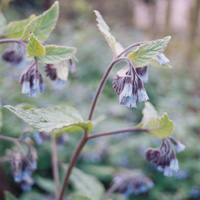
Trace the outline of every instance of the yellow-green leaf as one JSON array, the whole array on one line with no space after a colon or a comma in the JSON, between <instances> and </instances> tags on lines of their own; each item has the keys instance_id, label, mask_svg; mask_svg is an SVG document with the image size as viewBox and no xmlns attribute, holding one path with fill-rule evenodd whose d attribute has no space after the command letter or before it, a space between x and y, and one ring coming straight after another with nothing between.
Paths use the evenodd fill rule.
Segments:
<instances>
[{"instance_id":1,"label":"yellow-green leaf","mask_svg":"<svg viewBox=\"0 0 200 200\"><path fill-rule=\"evenodd\" d=\"M14 196L14 195L7 191L4 192L5 196L5 199L8 200L20 200Z\"/></svg>"},{"instance_id":2,"label":"yellow-green leaf","mask_svg":"<svg viewBox=\"0 0 200 200\"><path fill-rule=\"evenodd\" d=\"M2 12L0 10L0 33L1 35L4 31L6 24L6 20Z\"/></svg>"},{"instance_id":3,"label":"yellow-green leaf","mask_svg":"<svg viewBox=\"0 0 200 200\"><path fill-rule=\"evenodd\" d=\"M160 138L164 138L171 135L173 131L174 127L173 121L170 120L168 115L169 114L165 113L161 116L158 116L157 112L153 106L148 102L145 103L145 107L143 110L143 117L141 122L134 128L138 128L147 129L148 133L150 133L153 137Z\"/></svg>"},{"instance_id":4,"label":"yellow-green leaf","mask_svg":"<svg viewBox=\"0 0 200 200\"><path fill-rule=\"evenodd\" d=\"M94 11L96 15L98 24L97 25L99 29L102 33L107 41L108 44L112 50L113 53L115 57L120 54L123 50L123 48L120 43L116 41L115 37L110 33L110 29L104 20L102 16L99 12L100 11L95 10Z\"/></svg>"},{"instance_id":5,"label":"yellow-green leaf","mask_svg":"<svg viewBox=\"0 0 200 200\"><path fill-rule=\"evenodd\" d=\"M41 56L45 55L45 49L44 47L40 42L35 36L33 33L31 33L29 39L27 47L27 50L28 58L39 56Z\"/></svg>"},{"instance_id":6,"label":"yellow-green leaf","mask_svg":"<svg viewBox=\"0 0 200 200\"><path fill-rule=\"evenodd\" d=\"M93 126L91 125L92 123L91 121L87 121L85 122L80 114L75 108L68 106L59 106L51 107L46 109L42 108L41 109L37 108L34 108L30 107L30 109L29 109L22 107L13 107L9 105L5 106L3 106L12 112L21 119L31 126L40 131L50 132L54 130L55 130L57 133L58 129L62 129L74 127L79 127L87 131L87 130L91 130Z\"/></svg>"},{"instance_id":7,"label":"yellow-green leaf","mask_svg":"<svg viewBox=\"0 0 200 200\"><path fill-rule=\"evenodd\" d=\"M56 2L51 6L51 8L46 11L41 15L37 17L30 21L30 23L26 26L21 38L23 40L27 39L29 36L30 32L33 32L36 37L42 42L44 42L48 37L51 32L54 28L56 24L58 18L59 10L59 5L58 1L54 1Z\"/></svg>"},{"instance_id":8,"label":"yellow-green leaf","mask_svg":"<svg viewBox=\"0 0 200 200\"><path fill-rule=\"evenodd\" d=\"M39 62L45 63L48 64L53 64L58 63L64 60L66 60L72 58L75 54L77 50L77 49L73 47L61 46L51 45L47 45L49 46L45 46L45 48L46 52L44 56L41 56L37 57Z\"/></svg>"},{"instance_id":9,"label":"yellow-green leaf","mask_svg":"<svg viewBox=\"0 0 200 200\"><path fill-rule=\"evenodd\" d=\"M139 67L140 67L144 66L148 64L162 52L163 52L166 47L168 43L171 38L171 36L167 36L167 37L150 42L146 44L141 45L138 49L133 51L133 52L128 55L128 58L133 61L134 66Z\"/></svg>"},{"instance_id":10,"label":"yellow-green leaf","mask_svg":"<svg viewBox=\"0 0 200 200\"><path fill-rule=\"evenodd\" d=\"M61 61L56 67L56 69L57 77L62 80L67 81L68 78L69 68L66 61Z\"/></svg>"},{"instance_id":11,"label":"yellow-green leaf","mask_svg":"<svg viewBox=\"0 0 200 200\"><path fill-rule=\"evenodd\" d=\"M17 21L11 22L5 27L4 34L5 34L7 38L20 38L22 35L26 25L32 20L35 18L35 15L31 15L28 19Z\"/></svg>"}]
</instances>

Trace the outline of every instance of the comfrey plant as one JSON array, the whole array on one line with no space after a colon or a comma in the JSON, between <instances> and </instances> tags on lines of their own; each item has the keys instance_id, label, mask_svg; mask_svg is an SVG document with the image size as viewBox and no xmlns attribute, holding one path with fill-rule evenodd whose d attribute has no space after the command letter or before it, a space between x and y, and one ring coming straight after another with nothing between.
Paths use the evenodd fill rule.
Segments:
<instances>
[{"instance_id":1,"label":"comfrey plant","mask_svg":"<svg viewBox=\"0 0 200 200\"><path fill-rule=\"evenodd\" d=\"M163 53L170 39L170 36L158 40L141 42L136 43L124 48L119 44L111 33L109 28L98 11L94 11L97 17L98 27L105 37L113 53L113 59L108 67L99 84L90 109L88 118L85 122L80 114L75 108L68 106L57 106L49 108L36 108L33 106L20 106L14 107L9 105L3 106L38 131L34 134L34 138L37 144L42 145L43 141L51 138L52 142L52 161L53 175L55 183L55 194L54 199L59 200L63 200L65 196L69 181L70 176L77 178L72 178L75 185L80 185L81 180L85 179L87 183L87 191L81 190L81 195L68 196L67 199L75 200L79 199L88 200L92 199L96 200L107 199L116 190L123 194L127 197L132 194L138 194L146 192L154 186L152 180L142 174L141 171L133 173L129 171L124 172L120 172L114 180L113 186L105 193L102 184L92 177L74 167L83 148L88 141L95 138L127 132L145 132L156 138L160 138L163 142L159 148L151 148L146 151L145 156L148 162L154 164L159 171L163 172L165 176L172 176L179 168L178 160L175 152L171 144L175 146L178 152L184 151L185 146L171 136L174 125L165 112L161 117L149 102L148 91L145 90L144 83L148 83L148 67L153 66L165 68L170 68L169 61ZM69 72L73 73L77 70L74 62L76 50L74 47L60 46L46 44L45 41L55 26L58 18L59 4L57 0L49 10L38 16L33 15L27 19L6 24L5 19L1 13L1 30L2 34L0 44L9 43L19 45L10 47L2 54L2 59L10 66L21 66L21 63L26 66L20 78L20 84L22 87L22 93L27 94L31 97L37 97L39 90L42 94L45 90L43 75L39 71L43 63L43 68L50 80L55 81L55 89L61 89L63 85L67 82ZM99 133L92 133L94 127L93 116L97 102L102 91L105 83L111 71L116 64L121 62L126 63L124 67L117 72L113 79L113 87L119 98L119 103L133 109L137 108L137 102L146 102L144 107L142 120L138 125L124 129ZM12 172L15 182L20 183L23 190L30 190L34 182L31 175L37 166L37 153L30 141L30 137L26 137L22 139L11 138L6 136L0 136L0 139L8 140L15 143L18 149L13 149L11 153L7 155L11 165ZM57 150L56 140L62 144L67 137L59 138L62 134L76 131L81 128L83 135L79 143L74 152L68 165L58 165ZM63 180L62 187L60 187L59 172L60 168L67 170ZM28 148L27 155L21 145L22 143L26 144Z\"/></svg>"}]
</instances>

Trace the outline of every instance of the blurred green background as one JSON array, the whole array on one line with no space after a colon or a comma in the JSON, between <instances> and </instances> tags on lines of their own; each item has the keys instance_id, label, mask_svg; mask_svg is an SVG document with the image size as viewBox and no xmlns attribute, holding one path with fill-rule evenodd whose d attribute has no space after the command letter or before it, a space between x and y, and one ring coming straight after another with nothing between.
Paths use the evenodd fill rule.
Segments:
<instances>
[{"instance_id":1,"label":"blurred green background","mask_svg":"<svg viewBox=\"0 0 200 200\"><path fill-rule=\"evenodd\" d=\"M135 42L162 38L167 35L171 35L172 39L164 54L169 58L173 69L164 69L149 67L149 83L145 85L150 101L160 113L167 112L175 124L174 136L186 145L186 150L177 156L181 170L188 175L182 179L178 176L169 178L149 167L143 156L144 150L151 146L158 146L159 142L146 134L125 134L92 140L85 148L77 165L82 170L97 177L107 189L112 181L113 175L122 168L127 168L133 170L140 168L143 172L153 180L156 186L144 194L129 197L129 199L170 200L200 199L200 74L199 57L200 49L200 0L185 1L179 0L123 0L119 1L113 0L60 0L60 14L58 23L47 43L63 44L78 47L77 59L77 73L70 75L68 83L61 91L55 91L49 78L45 77L46 92L37 98L30 98L25 95L21 94L21 89L18 82L22 69L7 67L4 62L0 60L0 95L3 105L16 105L22 103L34 104L40 107L46 107L65 104L74 106L80 110L85 119L87 119L91 102L101 77L112 59L112 54L103 36L98 30L93 10L98 10L110 27L112 33L121 44L125 47ZM107 116L105 120L100 122L95 128L94 132L113 130L135 125L140 121L143 104L138 102L138 109L129 109L118 104L118 97L112 88L112 79L120 65L111 73L97 107L94 118ZM26 18L33 13L38 14L49 8L54 1L48 0L10 0L1 0L1 8L8 21L18 20ZM45 195L51 198L51 192L42 184L36 182L31 192L22 193L18 185L13 182L10 172L10 164L0 164L0 191L9 190L21 199L38 199ZM3 127L1 134L15 137L19 137L27 128L24 123L8 111L3 108ZM48 178L52 177L50 153L50 142L46 141L44 145L36 146L39 155L38 168L34 175ZM68 141L63 145L58 147L59 161L69 162L70 157L82 133L68 136ZM7 150L12 144L0 140L0 156L4 156ZM0 46L1 53L8 46ZM112 199L125 199L122 195Z\"/></svg>"}]
</instances>

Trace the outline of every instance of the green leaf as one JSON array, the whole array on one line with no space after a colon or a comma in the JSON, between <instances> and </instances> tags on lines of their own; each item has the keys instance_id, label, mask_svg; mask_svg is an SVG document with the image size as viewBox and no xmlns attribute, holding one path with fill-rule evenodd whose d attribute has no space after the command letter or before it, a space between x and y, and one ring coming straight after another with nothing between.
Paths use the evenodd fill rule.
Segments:
<instances>
[{"instance_id":1,"label":"green leaf","mask_svg":"<svg viewBox=\"0 0 200 200\"><path fill-rule=\"evenodd\" d=\"M73 47L61 46L51 45L47 45L49 46L45 46L45 48L46 52L44 56L41 56L37 57L39 62L50 64L53 64L58 63L64 60L66 60L72 58L75 54L77 50Z\"/></svg>"},{"instance_id":2,"label":"green leaf","mask_svg":"<svg viewBox=\"0 0 200 200\"><path fill-rule=\"evenodd\" d=\"M120 43L116 41L115 37L110 33L110 29L104 20L101 14L96 10L94 10L94 11L96 15L98 24L97 25L99 29L102 33L107 41L108 44L112 50L113 53L115 57L120 54L123 50L123 48Z\"/></svg>"},{"instance_id":3,"label":"green leaf","mask_svg":"<svg viewBox=\"0 0 200 200\"><path fill-rule=\"evenodd\" d=\"M31 15L29 18L24 20L11 22L5 27L4 34L5 34L7 38L20 38L22 35L26 25L32 20L35 18L35 15Z\"/></svg>"},{"instance_id":4,"label":"green leaf","mask_svg":"<svg viewBox=\"0 0 200 200\"><path fill-rule=\"evenodd\" d=\"M39 109L37 108L25 109L27 108L14 107L7 105L8 106L3 106L12 112L28 124L32 126L39 131L51 132L52 131L56 129L66 128L71 127L77 126L89 132L92 128L91 122L90 121L84 122L80 114L75 108L68 106L57 106L45 109L43 108Z\"/></svg>"},{"instance_id":5,"label":"green leaf","mask_svg":"<svg viewBox=\"0 0 200 200\"><path fill-rule=\"evenodd\" d=\"M56 67L56 69L57 77L62 80L67 81L68 78L69 68L66 61L63 61L59 63Z\"/></svg>"},{"instance_id":6,"label":"green leaf","mask_svg":"<svg viewBox=\"0 0 200 200\"><path fill-rule=\"evenodd\" d=\"M38 176L36 176L35 179L36 184L42 189L47 192L50 193L54 193L55 191L55 184L52 179L49 179Z\"/></svg>"},{"instance_id":7,"label":"green leaf","mask_svg":"<svg viewBox=\"0 0 200 200\"><path fill-rule=\"evenodd\" d=\"M45 49L44 47L40 42L35 36L33 33L31 33L29 39L28 45L27 46L27 50L28 58L36 57L37 56L41 56L45 55Z\"/></svg>"},{"instance_id":8,"label":"green leaf","mask_svg":"<svg viewBox=\"0 0 200 200\"><path fill-rule=\"evenodd\" d=\"M94 177L85 173L79 169L74 167L72 171L72 173L70 177L70 181L71 181L73 186L74 186L76 193L85 195L92 199L93 200L102 200L104 193L104 188L102 184ZM67 170L67 166L65 165L63 165L63 170L65 171Z\"/></svg>"},{"instance_id":9,"label":"green leaf","mask_svg":"<svg viewBox=\"0 0 200 200\"><path fill-rule=\"evenodd\" d=\"M6 25L6 20L2 12L0 10L0 33L1 35L4 31L4 29Z\"/></svg>"},{"instance_id":10,"label":"green leaf","mask_svg":"<svg viewBox=\"0 0 200 200\"><path fill-rule=\"evenodd\" d=\"M141 123L134 128L140 128L147 129L150 134L154 137L159 138L164 138L169 136L172 134L174 127L173 121L170 120L168 115L169 114L165 113L161 116L162 117L158 116L157 112L153 106L148 102L145 103L145 107L143 110L143 117Z\"/></svg>"},{"instance_id":11,"label":"green leaf","mask_svg":"<svg viewBox=\"0 0 200 200\"><path fill-rule=\"evenodd\" d=\"M150 65L157 67L166 68L172 68L172 66L168 64L164 65L160 65L160 62L159 64L158 59L154 58L156 59L153 59L150 63Z\"/></svg>"},{"instance_id":12,"label":"green leaf","mask_svg":"<svg viewBox=\"0 0 200 200\"><path fill-rule=\"evenodd\" d=\"M23 40L27 39L29 36L30 32L34 33L34 35L40 40L38 41L44 42L48 37L50 33L51 33L55 26L58 18L59 10L59 5L58 1L55 1L55 2L51 7L50 9L46 11L41 15L37 17L30 21L30 23L26 26L21 38Z\"/></svg>"},{"instance_id":13,"label":"green leaf","mask_svg":"<svg viewBox=\"0 0 200 200\"><path fill-rule=\"evenodd\" d=\"M14 196L14 195L7 191L4 192L5 196L5 199L8 200L17 200L19 199Z\"/></svg>"},{"instance_id":14,"label":"green leaf","mask_svg":"<svg viewBox=\"0 0 200 200\"><path fill-rule=\"evenodd\" d=\"M156 40L140 46L137 50L134 50L130 55L129 53L128 58L133 61L134 66L139 67L140 67L144 66L148 64L162 52L163 52L166 47L168 43L171 38L171 36L164 37L166 38Z\"/></svg>"},{"instance_id":15,"label":"green leaf","mask_svg":"<svg viewBox=\"0 0 200 200\"><path fill-rule=\"evenodd\" d=\"M88 197L83 195L74 195L69 199L72 200L92 200Z\"/></svg>"}]
</instances>

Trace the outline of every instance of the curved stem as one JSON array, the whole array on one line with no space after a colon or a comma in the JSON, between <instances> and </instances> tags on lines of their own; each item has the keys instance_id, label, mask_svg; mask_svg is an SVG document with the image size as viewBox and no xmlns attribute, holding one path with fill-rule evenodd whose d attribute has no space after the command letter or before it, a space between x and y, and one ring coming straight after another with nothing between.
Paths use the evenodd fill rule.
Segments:
<instances>
[{"instance_id":1,"label":"curved stem","mask_svg":"<svg viewBox=\"0 0 200 200\"><path fill-rule=\"evenodd\" d=\"M150 41L142 41L144 42L139 42L131 45L127 47L124 51L121 51L123 52L119 54L116 58L119 58L125 53L131 49L135 47L139 46L143 44L145 44L149 42L152 42Z\"/></svg>"},{"instance_id":2,"label":"curved stem","mask_svg":"<svg viewBox=\"0 0 200 200\"><path fill-rule=\"evenodd\" d=\"M19 39L2 39L1 41L0 39L0 44L7 43L17 43L21 44L26 47L26 45L24 41Z\"/></svg>"},{"instance_id":3,"label":"curved stem","mask_svg":"<svg viewBox=\"0 0 200 200\"><path fill-rule=\"evenodd\" d=\"M96 138L99 137L111 135L116 134L127 132L137 132L135 131L140 132L148 131L148 129L134 128L125 128L127 129L123 129L114 131L105 132L96 134L90 134L88 135L88 139Z\"/></svg>"},{"instance_id":4,"label":"curved stem","mask_svg":"<svg viewBox=\"0 0 200 200\"><path fill-rule=\"evenodd\" d=\"M21 145L20 144L18 139L5 136L1 135L0 134L0 139L8 141L15 143L18 148L19 148L20 152L24 153L23 152L23 149Z\"/></svg>"},{"instance_id":5,"label":"curved stem","mask_svg":"<svg viewBox=\"0 0 200 200\"><path fill-rule=\"evenodd\" d=\"M59 200L62 200L64 196L65 191L68 185L68 183L70 176L72 170L78 158L80 153L88 139L87 137L87 133L85 131L84 134L79 143L79 144L76 149L73 155L69 164L69 165L64 181L61 192L59 196Z\"/></svg>"},{"instance_id":6,"label":"curved stem","mask_svg":"<svg viewBox=\"0 0 200 200\"><path fill-rule=\"evenodd\" d=\"M51 139L52 143L52 149L51 147L52 151L51 153L52 159L52 161L53 175L55 183L55 199L58 200L60 191L59 177L58 168L57 152L56 140L55 135L52 135Z\"/></svg>"},{"instance_id":7,"label":"curved stem","mask_svg":"<svg viewBox=\"0 0 200 200\"><path fill-rule=\"evenodd\" d=\"M98 99L101 92L107 79L110 72L116 63L120 62L121 61L126 61L129 65L132 64L130 60L127 58L118 58L114 60L113 60L109 66L107 70L103 76L101 80L97 90L94 98L92 104L89 115L88 120L91 120L93 115L94 110Z\"/></svg>"}]
</instances>

